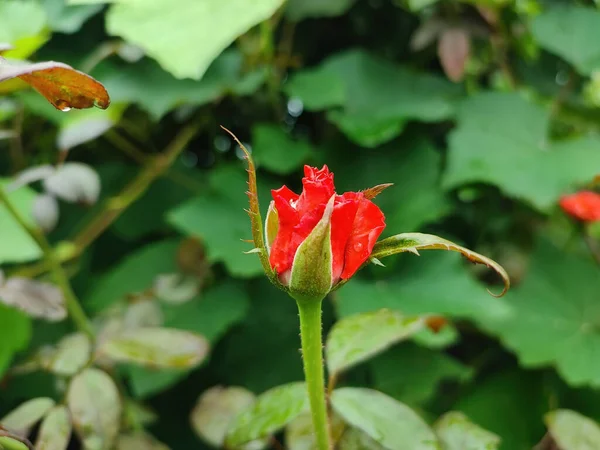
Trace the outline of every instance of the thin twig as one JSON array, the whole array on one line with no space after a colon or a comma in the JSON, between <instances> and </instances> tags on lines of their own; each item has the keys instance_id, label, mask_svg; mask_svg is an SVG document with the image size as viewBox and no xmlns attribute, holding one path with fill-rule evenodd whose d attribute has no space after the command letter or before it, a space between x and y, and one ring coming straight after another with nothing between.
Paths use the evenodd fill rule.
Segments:
<instances>
[{"instance_id":1,"label":"thin twig","mask_svg":"<svg viewBox=\"0 0 600 450\"><path fill-rule=\"evenodd\" d=\"M87 335L93 340L94 336L93 329L80 303L72 289L68 278L62 267L58 258L53 249L40 229L34 226L30 225L12 203L3 189L0 186L0 201L4 204L5 208L38 245L42 251L53 277L63 294L69 315L79 330Z\"/></svg>"}]
</instances>

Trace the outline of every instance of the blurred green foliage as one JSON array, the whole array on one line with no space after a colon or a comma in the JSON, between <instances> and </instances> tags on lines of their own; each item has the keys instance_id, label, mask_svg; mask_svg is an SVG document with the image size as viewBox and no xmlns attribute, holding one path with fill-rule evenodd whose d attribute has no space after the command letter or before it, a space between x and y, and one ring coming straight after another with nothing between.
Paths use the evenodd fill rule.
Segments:
<instances>
[{"instance_id":1,"label":"blurred green foliage","mask_svg":"<svg viewBox=\"0 0 600 450\"><path fill-rule=\"evenodd\" d=\"M0 42L14 45L5 58L62 61L99 79L112 97L109 109L60 112L15 80L0 83L0 186L8 191L16 179L24 184L7 195L29 224L42 226L96 331L109 340L113 330L160 326L201 334L211 348L200 364L182 368L107 364L106 369L121 382L107 391L123 398L123 411L99 404L101 434L114 438L123 419L117 448L162 448L144 429L173 449L210 448L194 432L189 418L199 396L216 386L239 386L256 395L276 386L303 380L295 303L264 280L257 256L242 253L252 249L247 207L245 162L239 149L219 125L230 128L251 151L257 165L261 211L266 211L272 190L284 184L298 191L303 164L330 166L339 192L395 183L375 200L388 218L384 236L417 230L450 238L498 261L508 270L514 286L504 298L489 297L485 288L499 289L493 274L452 254L401 255L385 260L386 267L369 266L325 302L325 330L347 315L387 308L411 315L439 314L450 320L438 334L426 329L342 374L339 385L377 389L407 404L430 424L449 411L461 411L483 431L454 412L435 425L447 450L457 449L454 433L473 428L479 447L507 450L552 449L553 439L564 450L600 449L600 441L577 442L577 432L600 422L600 277L597 232L566 217L556 204L561 195L592 187L600 168L600 2L585 0L243 0L1 0L0 5ZM0 417L32 397L69 398L71 410L87 409L84 397L106 392L104 372L79 367L69 390L43 352L76 330L70 323L44 320L45 292L43 287L20 298L15 310L14 295L0 292L0 346ZM4 278L21 277L52 283L50 260L0 203L0 262ZM100 176L99 200L81 201L95 186L90 176L62 177L64 191L53 189L40 177L27 179L25 169L64 161L85 163ZM372 391L342 389L337 396L338 413L359 431L373 425L356 418L363 398L376 396L383 406L389 400ZM402 429L388 422L397 417L409 428L416 413L391 406L395 416L372 419L401 440ZM233 392L222 414L231 414L255 397L243 390ZM42 424L41 443L65 416L58 405ZM362 434L344 448L385 448ZM86 423L73 424L88 449L109 449L86 441ZM295 398L294 415L304 400ZM208 442L223 440L218 432ZM44 191L55 200L40 199Z\"/></svg>"}]
</instances>

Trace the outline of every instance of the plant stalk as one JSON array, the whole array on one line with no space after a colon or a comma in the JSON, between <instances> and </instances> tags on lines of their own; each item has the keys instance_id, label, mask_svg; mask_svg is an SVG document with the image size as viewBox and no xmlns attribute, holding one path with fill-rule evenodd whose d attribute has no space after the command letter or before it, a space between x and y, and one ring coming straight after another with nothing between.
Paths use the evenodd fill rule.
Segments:
<instances>
[{"instance_id":1,"label":"plant stalk","mask_svg":"<svg viewBox=\"0 0 600 450\"><path fill-rule=\"evenodd\" d=\"M323 351L322 347L322 308L322 301L297 302L299 311L302 351L305 377L318 450L332 450L330 437L325 392Z\"/></svg>"},{"instance_id":2,"label":"plant stalk","mask_svg":"<svg viewBox=\"0 0 600 450\"><path fill-rule=\"evenodd\" d=\"M3 189L0 186L0 202L5 206L7 210L19 224L31 237L38 245L42 251L54 279L57 284L62 291L69 316L79 330L87 335L93 340L94 336L93 329L71 286L67 276L62 267L60 262L53 249L40 229L30 225L12 203Z\"/></svg>"}]
</instances>

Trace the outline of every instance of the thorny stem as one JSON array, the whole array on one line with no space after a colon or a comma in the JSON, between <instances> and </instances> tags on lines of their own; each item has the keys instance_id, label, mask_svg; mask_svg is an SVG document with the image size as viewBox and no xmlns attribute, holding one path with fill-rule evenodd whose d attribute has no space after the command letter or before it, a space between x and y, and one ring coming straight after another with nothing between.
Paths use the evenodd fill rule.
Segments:
<instances>
[{"instance_id":1,"label":"thorny stem","mask_svg":"<svg viewBox=\"0 0 600 450\"><path fill-rule=\"evenodd\" d=\"M117 195L107 200L101 209L94 217L73 239L70 245L64 246L68 251L61 252L54 257L60 264L78 257L92 243L133 203L144 194L154 180L164 174L177 157L187 146L200 129L200 124L194 123L184 127L181 131L167 147L163 153L149 159L139 174ZM48 268L47 266L48 260L17 271L18 275L33 277L45 272Z\"/></svg>"},{"instance_id":2,"label":"thorny stem","mask_svg":"<svg viewBox=\"0 0 600 450\"><path fill-rule=\"evenodd\" d=\"M303 363L304 361L304 370L316 440L318 450L332 450L328 420L324 378L324 369L322 347L321 322L322 312L321 307L322 301L297 302L299 311Z\"/></svg>"},{"instance_id":3,"label":"thorny stem","mask_svg":"<svg viewBox=\"0 0 600 450\"><path fill-rule=\"evenodd\" d=\"M7 210L19 224L32 238L38 245L42 251L45 259L50 267L50 270L55 281L60 288L64 296L66 305L69 315L79 330L84 333L93 341L94 335L93 329L80 303L72 289L69 280L60 263L53 249L40 229L29 224L11 202L4 190L0 186L0 200L5 206Z\"/></svg>"}]
</instances>

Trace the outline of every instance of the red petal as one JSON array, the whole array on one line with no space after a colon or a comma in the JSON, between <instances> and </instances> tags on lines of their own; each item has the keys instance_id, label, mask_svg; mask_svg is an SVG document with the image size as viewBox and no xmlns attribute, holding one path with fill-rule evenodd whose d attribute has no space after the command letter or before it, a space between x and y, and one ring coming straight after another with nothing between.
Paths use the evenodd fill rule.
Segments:
<instances>
[{"instance_id":1,"label":"red petal","mask_svg":"<svg viewBox=\"0 0 600 450\"><path fill-rule=\"evenodd\" d=\"M291 201L297 200L298 196L286 187L284 186L277 190L272 190L272 194L279 219L279 229L276 237L271 247L269 258L271 267L280 273L291 266L293 259L293 255L297 247L293 249L293 238L294 228L298 223L300 219L297 210L292 207Z\"/></svg>"},{"instance_id":2,"label":"red petal","mask_svg":"<svg viewBox=\"0 0 600 450\"><path fill-rule=\"evenodd\" d=\"M325 164L321 170L307 166L304 167L305 176L302 180L303 187L303 191L298 200L296 208L303 215L309 213L314 209L320 206L324 206L335 192L333 180L333 173L331 173Z\"/></svg>"},{"instance_id":3,"label":"red petal","mask_svg":"<svg viewBox=\"0 0 600 450\"><path fill-rule=\"evenodd\" d=\"M345 254L345 263L341 278L346 279L350 278L367 259L371 253L376 242L385 227L385 218L381 210L372 202L366 199L362 196L357 211L353 226L352 234L347 243Z\"/></svg>"},{"instance_id":4,"label":"red petal","mask_svg":"<svg viewBox=\"0 0 600 450\"><path fill-rule=\"evenodd\" d=\"M582 221L594 222L595 221L600 221L600 194L590 191L582 191L571 195L565 196L560 199L559 204L565 212Z\"/></svg>"},{"instance_id":5,"label":"red petal","mask_svg":"<svg viewBox=\"0 0 600 450\"><path fill-rule=\"evenodd\" d=\"M339 280L344 266L345 250L349 239L352 233L355 219L359 205L359 194L352 192L348 192L340 196L336 196L336 201L331 221L331 241L333 261L332 275L333 283L335 283Z\"/></svg>"}]
</instances>

